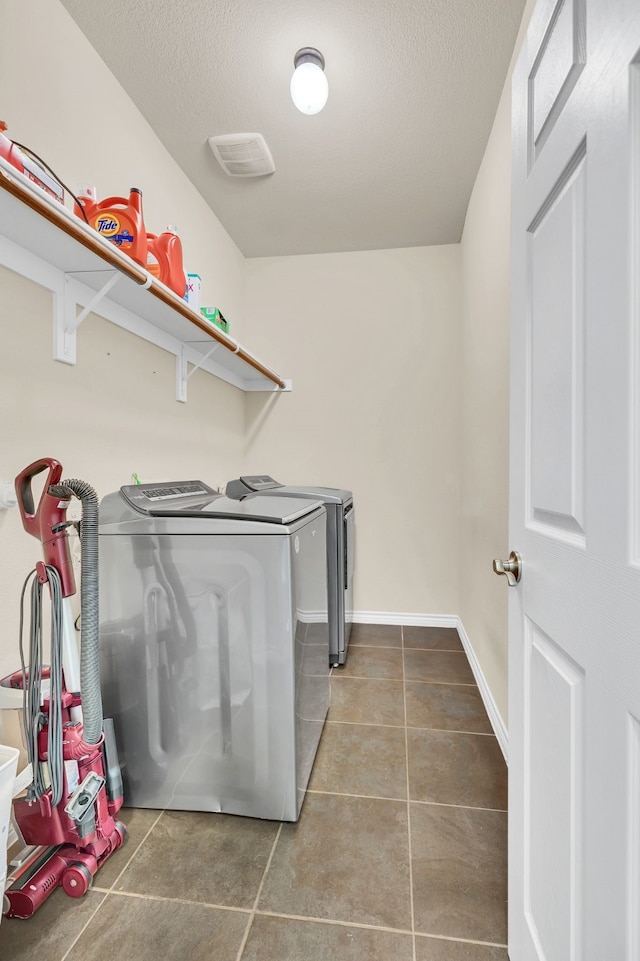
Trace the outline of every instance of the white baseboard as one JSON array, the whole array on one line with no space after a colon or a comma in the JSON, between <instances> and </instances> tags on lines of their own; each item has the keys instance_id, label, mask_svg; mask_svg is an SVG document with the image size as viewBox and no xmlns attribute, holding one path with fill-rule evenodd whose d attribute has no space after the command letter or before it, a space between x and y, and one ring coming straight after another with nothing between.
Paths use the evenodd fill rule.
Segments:
<instances>
[{"instance_id":1,"label":"white baseboard","mask_svg":"<svg viewBox=\"0 0 640 961\"><path fill-rule=\"evenodd\" d=\"M460 619L457 617L457 629L481 695L484 705L505 760L508 765L508 731L488 685L469 638Z\"/></svg>"},{"instance_id":2,"label":"white baseboard","mask_svg":"<svg viewBox=\"0 0 640 961\"><path fill-rule=\"evenodd\" d=\"M376 612L358 611L353 614L353 623L378 624L413 626L448 627L457 628L459 619L456 615L431 615L391 612Z\"/></svg>"},{"instance_id":3,"label":"white baseboard","mask_svg":"<svg viewBox=\"0 0 640 961\"><path fill-rule=\"evenodd\" d=\"M460 619L457 615L438 614L434 615L391 612L376 612L358 611L353 613L353 623L440 627L457 629L495 735L507 763L508 763L508 734L506 726L488 685L469 638Z\"/></svg>"}]
</instances>

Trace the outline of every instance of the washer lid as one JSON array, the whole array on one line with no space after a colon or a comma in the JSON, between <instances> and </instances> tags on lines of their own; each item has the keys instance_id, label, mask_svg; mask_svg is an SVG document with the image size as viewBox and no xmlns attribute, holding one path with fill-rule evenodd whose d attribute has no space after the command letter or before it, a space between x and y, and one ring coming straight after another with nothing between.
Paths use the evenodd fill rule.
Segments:
<instances>
[{"instance_id":1,"label":"washer lid","mask_svg":"<svg viewBox=\"0 0 640 961\"><path fill-rule=\"evenodd\" d=\"M122 494L136 510L153 517L180 517L217 518L265 522L286 525L312 512L324 504L318 499L284 497L280 498L257 495L250 495L240 501L220 495L200 482L177 482L161 484L128 486L121 488Z\"/></svg>"},{"instance_id":2,"label":"washer lid","mask_svg":"<svg viewBox=\"0 0 640 961\"><path fill-rule=\"evenodd\" d=\"M316 486L283 485L268 475L245 475L227 483L225 492L228 497L239 500L247 497L250 492L272 496L309 497L322 500L324 504L348 505L353 499L353 494L350 490Z\"/></svg>"},{"instance_id":3,"label":"washer lid","mask_svg":"<svg viewBox=\"0 0 640 961\"><path fill-rule=\"evenodd\" d=\"M257 495L248 495L241 501L221 496L198 508L190 507L172 511L173 515L219 518L253 521L260 521L286 525L291 523L323 506L322 501L299 498Z\"/></svg>"},{"instance_id":4,"label":"washer lid","mask_svg":"<svg viewBox=\"0 0 640 961\"><path fill-rule=\"evenodd\" d=\"M316 486L285 485L284 487L278 489L276 492L282 496L292 496L294 497L298 495L306 497L312 496L316 497L326 504L341 504L345 505L353 500L353 494L350 490Z\"/></svg>"}]
</instances>

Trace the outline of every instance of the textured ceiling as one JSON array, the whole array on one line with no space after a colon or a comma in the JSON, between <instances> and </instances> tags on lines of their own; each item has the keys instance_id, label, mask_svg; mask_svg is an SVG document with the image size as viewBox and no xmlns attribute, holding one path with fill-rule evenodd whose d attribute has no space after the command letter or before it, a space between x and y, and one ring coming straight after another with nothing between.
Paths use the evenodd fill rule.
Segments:
<instances>
[{"instance_id":1,"label":"textured ceiling","mask_svg":"<svg viewBox=\"0 0 640 961\"><path fill-rule=\"evenodd\" d=\"M64 5L246 256L374 249L459 242L472 186L484 151L517 34L525 0L171 0L62 0ZM222 172L206 141L211 135L260 132L268 143L277 169L272 176L252 180L232 179ZM325 56L330 100L320 114L306 117L295 109L288 94L294 54L302 46L316 46Z\"/></svg>"}]
</instances>

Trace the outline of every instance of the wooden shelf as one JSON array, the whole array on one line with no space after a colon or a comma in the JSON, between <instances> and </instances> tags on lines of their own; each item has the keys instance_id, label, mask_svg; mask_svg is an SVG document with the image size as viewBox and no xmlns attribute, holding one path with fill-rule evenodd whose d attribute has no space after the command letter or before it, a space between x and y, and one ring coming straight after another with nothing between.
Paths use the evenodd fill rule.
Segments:
<instances>
[{"instance_id":1,"label":"wooden shelf","mask_svg":"<svg viewBox=\"0 0 640 961\"><path fill-rule=\"evenodd\" d=\"M203 317L125 254L0 158L0 264L18 272L53 291L56 304L54 321L57 327L55 359L75 364L75 328L78 322L77 304L174 353L178 360L177 386L179 400L185 400L189 364L206 371L245 391L275 391L291 389L291 384L230 337L205 321Z\"/></svg>"}]
</instances>

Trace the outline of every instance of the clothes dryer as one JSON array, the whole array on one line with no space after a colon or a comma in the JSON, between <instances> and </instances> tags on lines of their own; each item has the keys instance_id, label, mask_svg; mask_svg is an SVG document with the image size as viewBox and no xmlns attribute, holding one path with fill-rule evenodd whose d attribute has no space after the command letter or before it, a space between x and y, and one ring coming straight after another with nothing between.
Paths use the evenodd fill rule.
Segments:
<instances>
[{"instance_id":1,"label":"clothes dryer","mask_svg":"<svg viewBox=\"0 0 640 961\"><path fill-rule=\"evenodd\" d=\"M200 481L126 486L102 499L100 514L101 646L104 710L114 718L123 769L126 803L135 807L212 811L291 821L298 818L329 704L328 613L325 571L325 508L319 500L264 497L242 502L225 498Z\"/></svg>"},{"instance_id":2,"label":"clothes dryer","mask_svg":"<svg viewBox=\"0 0 640 961\"><path fill-rule=\"evenodd\" d=\"M352 491L348 490L316 486L283 485L267 475L246 475L227 483L225 492L228 497L242 499L250 495L320 499L325 506L327 514L327 565L330 661L332 666L343 665L346 661L353 614L353 579L355 563L355 511Z\"/></svg>"}]
</instances>

